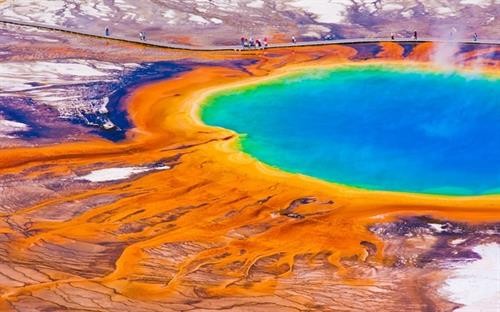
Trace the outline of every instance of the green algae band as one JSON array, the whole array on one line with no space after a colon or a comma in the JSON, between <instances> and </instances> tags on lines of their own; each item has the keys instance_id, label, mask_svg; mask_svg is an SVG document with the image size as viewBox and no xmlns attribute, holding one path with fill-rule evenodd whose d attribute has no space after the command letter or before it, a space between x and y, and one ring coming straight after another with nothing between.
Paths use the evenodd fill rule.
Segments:
<instances>
[{"instance_id":1,"label":"green algae band","mask_svg":"<svg viewBox=\"0 0 500 312\"><path fill-rule=\"evenodd\" d=\"M384 67L353 67L325 71L305 72L258 85L218 94L208 99L201 112L203 121L210 125L224 127L245 135L241 139L241 149L263 162L290 172L300 173L334 182L367 189L457 195L478 195L500 192L500 80L477 75L398 70Z\"/></svg>"}]
</instances>

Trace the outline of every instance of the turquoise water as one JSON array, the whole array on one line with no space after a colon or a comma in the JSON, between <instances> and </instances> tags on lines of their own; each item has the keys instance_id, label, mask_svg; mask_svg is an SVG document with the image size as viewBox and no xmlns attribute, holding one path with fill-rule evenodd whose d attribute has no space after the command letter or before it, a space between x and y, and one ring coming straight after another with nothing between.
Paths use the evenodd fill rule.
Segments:
<instances>
[{"instance_id":1,"label":"turquoise water","mask_svg":"<svg viewBox=\"0 0 500 312\"><path fill-rule=\"evenodd\" d=\"M325 71L307 72L254 86L226 92L210 97L202 108L201 117L206 124L232 129L241 135L241 149L263 162L290 172L299 173L342 184L370 189L455 195L473 195L500 193L500 80L482 77L469 77L458 74L405 71L381 67L354 67Z\"/></svg>"}]
</instances>

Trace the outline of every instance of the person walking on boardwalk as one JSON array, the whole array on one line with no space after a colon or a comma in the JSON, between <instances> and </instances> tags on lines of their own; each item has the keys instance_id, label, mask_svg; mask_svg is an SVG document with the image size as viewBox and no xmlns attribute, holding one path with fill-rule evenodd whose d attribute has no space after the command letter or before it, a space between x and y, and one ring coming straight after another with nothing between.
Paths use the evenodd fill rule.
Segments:
<instances>
[{"instance_id":1,"label":"person walking on boardwalk","mask_svg":"<svg viewBox=\"0 0 500 312\"><path fill-rule=\"evenodd\" d=\"M245 39L246 41L245 37L241 37L240 39L241 45L244 50L245 47Z\"/></svg>"},{"instance_id":2,"label":"person walking on boardwalk","mask_svg":"<svg viewBox=\"0 0 500 312\"><path fill-rule=\"evenodd\" d=\"M144 32L140 32L139 35L140 40L142 41L146 41L146 37Z\"/></svg>"},{"instance_id":3,"label":"person walking on boardwalk","mask_svg":"<svg viewBox=\"0 0 500 312\"><path fill-rule=\"evenodd\" d=\"M452 40L457 32L457 29L455 27L451 27L453 28L451 29L449 35L449 39Z\"/></svg>"},{"instance_id":4,"label":"person walking on boardwalk","mask_svg":"<svg viewBox=\"0 0 500 312\"><path fill-rule=\"evenodd\" d=\"M292 36L292 43L295 44L296 44L296 40L295 36Z\"/></svg>"},{"instance_id":5,"label":"person walking on boardwalk","mask_svg":"<svg viewBox=\"0 0 500 312\"><path fill-rule=\"evenodd\" d=\"M476 32L473 34L473 40L476 41L478 40L478 36Z\"/></svg>"},{"instance_id":6,"label":"person walking on boardwalk","mask_svg":"<svg viewBox=\"0 0 500 312\"><path fill-rule=\"evenodd\" d=\"M105 35L107 38L110 34L110 32L109 27L106 27L105 30Z\"/></svg>"},{"instance_id":7,"label":"person walking on boardwalk","mask_svg":"<svg viewBox=\"0 0 500 312\"><path fill-rule=\"evenodd\" d=\"M415 30L413 34L413 39L416 40L417 40L418 36L417 35L417 31Z\"/></svg>"},{"instance_id":8,"label":"person walking on boardwalk","mask_svg":"<svg viewBox=\"0 0 500 312\"><path fill-rule=\"evenodd\" d=\"M268 40L266 36L263 41L264 48L267 48L268 46Z\"/></svg>"},{"instance_id":9,"label":"person walking on boardwalk","mask_svg":"<svg viewBox=\"0 0 500 312\"><path fill-rule=\"evenodd\" d=\"M394 33L391 33L391 40L394 40L395 38L395 37Z\"/></svg>"}]
</instances>

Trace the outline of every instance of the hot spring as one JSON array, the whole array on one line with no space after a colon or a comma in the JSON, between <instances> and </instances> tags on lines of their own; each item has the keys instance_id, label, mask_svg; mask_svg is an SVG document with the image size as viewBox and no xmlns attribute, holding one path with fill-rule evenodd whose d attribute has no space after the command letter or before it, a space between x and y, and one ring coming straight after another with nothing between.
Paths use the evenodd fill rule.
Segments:
<instances>
[{"instance_id":1,"label":"hot spring","mask_svg":"<svg viewBox=\"0 0 500 312\"><path fill-rule=\"evenodd\" d=\"M500 193L500 79L454 72L449 73L411 69L394 68L387 66L353 66L326 70L309 70L257 84L215 94L206 100L201 111L201 119L209 125L230 129L240 134L241 149L264 163L289 172L302 174L341 184L368 189L377 190L454 195L476 195Z\"/></svg>"}]
</instances>

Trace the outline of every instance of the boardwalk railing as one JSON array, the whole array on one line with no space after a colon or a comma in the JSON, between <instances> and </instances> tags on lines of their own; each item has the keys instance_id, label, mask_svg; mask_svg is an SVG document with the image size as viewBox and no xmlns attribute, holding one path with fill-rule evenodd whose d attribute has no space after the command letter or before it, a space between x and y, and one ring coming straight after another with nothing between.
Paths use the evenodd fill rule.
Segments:
<instances>
[{"instance_id":1,"label":"boardwalk railing","mask_svg":"<svg viewBox=\"0 0 500 312\"><path fill-rule=\"evenodd\" d=\"M81 29L69 28L61 26L55 26L32 22L19 21L6 18L0 16L0 23L22 26L33 27L40 29L70 33L103 39L139 44L148 46L182 50L199 51L227 51L242 50L241 45L209 46L197 46L169 43L151 40L144 41L136 38L112 34L107 36L86 31ZM396 38L393 40L387 37L383 38L357 38L345 39L306 41L294 43L284 43L270 44L266 49L308 46L315 46L339 44L373 43L382 42L414 43L431 42L456 43L467 44L477 44L500 45L500 40L466 40L462 39L450 40L439 38L421 38L416 40L409 38ZM252 50L252 48L247 48L243 50ZM235 37L235 41L239 40Z\"/></svg>"}]
</instances>

